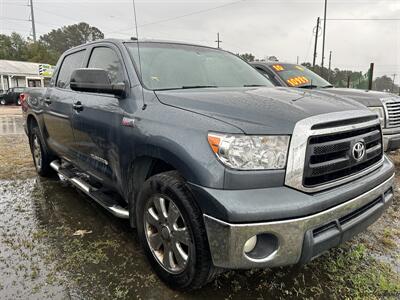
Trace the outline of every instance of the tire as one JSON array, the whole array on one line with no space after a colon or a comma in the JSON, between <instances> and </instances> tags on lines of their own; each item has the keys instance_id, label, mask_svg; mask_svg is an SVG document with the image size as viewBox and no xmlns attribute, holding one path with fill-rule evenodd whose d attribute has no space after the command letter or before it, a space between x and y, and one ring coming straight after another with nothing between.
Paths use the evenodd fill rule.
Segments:
<instances>
[{"instance_id":1,"label":"tire","mask_svg":"<svg viewBox=\"0 0 400 300\"><path fill-rule=\"evenodd\" d=\"M170 171L153 176L145 182L138 196L136 207L136 222L139 240L152 267L158 276L169 286L173 289L184 291L198 289L213 279L216 270L212 263L207 237L201 213L184 179L175 171ZM164 215L158 210L165 211ZM184 254L187 254L186 261ZM166 256L166 252L171 254Z\"/></svg>"},{"instance_id":2,"label":"tire","mask_svg":"<svg viewBox=\"0 0 400 300\"><path fill-rule=\"evenodd\" d=\"M1 105L6 105L6 101L3 99L1 99L0 102Z\"/></svg>"},{"instance_id":3,"label":"tire","mask_svg":"<svg viewBox=\"0 0 400 300\"><path fill-rule=\"evenodd\" d=\"M21 100L18 98L17 102L16 100L16 105L19 106L21 106Z\"/></svg>"},{"instance_id":4,"label":"tire","mask_svg":"<svg viewBox=\"0 0 400 300\"><path fill-rule=\"evenodd\" d=\"M32 156L36 170L39 175L43 177L50 177L53 173L52 168L49 166L53 158L49 153L44 145L43 140L40 133L39 128L36 126L30 129L29 140Z\"/></svg>"}]
</instances>

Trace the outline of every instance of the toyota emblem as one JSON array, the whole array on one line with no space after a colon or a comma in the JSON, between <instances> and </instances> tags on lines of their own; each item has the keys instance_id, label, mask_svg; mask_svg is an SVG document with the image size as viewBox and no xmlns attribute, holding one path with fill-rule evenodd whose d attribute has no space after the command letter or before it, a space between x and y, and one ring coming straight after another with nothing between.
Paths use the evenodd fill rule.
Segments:
<instances>
[{"instance_id":1,"label":"toyota emblem","mask_svg":"<svg viewBox=\"0 0 400 300\"><path fill-rule=\"evenodd\" d=\"M364 142L360 141L356 143L355 143L353 147L352 152L353 158L357 161L358 161L362 160L365 154L365 146Z\"/></svg>"}]
</instances>

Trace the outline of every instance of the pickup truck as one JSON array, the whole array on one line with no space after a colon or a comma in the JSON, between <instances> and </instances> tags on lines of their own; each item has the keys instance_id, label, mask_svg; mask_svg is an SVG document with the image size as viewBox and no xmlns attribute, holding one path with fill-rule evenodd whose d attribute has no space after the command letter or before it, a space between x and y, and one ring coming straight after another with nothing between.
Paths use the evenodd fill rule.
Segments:
<instances>
[{"instance_id":1,"label":"pickup truck","mask_svg":"<svg viewBox=\"0 0 400 300\"><path fill-rule=\"evenodd\" d=\"M125 218L137 229L139 240L151 265L160 278L174 289L189 290L199 288L214 278L221 270L284 266L305 263L354 236L378 219L393 200L394 165L384 154L380 121L377 115L355 101L335 99L327 95L316 95L309 91L275 87L255 69L235 55L219 49L175 42L119 40L110 39L93 42L69 50L61 56L49 87L28 89L23 98L24 127L28 137L38 175L47 176L55 171L116 217Z\"/></svg>"},{"instance_id":2,"label":"pickup truck","mask_svg":"<svg viewBox=\"0 0 400 300\"><path fill-rule=\"evenodd\" d=\"M383 131L384 151L392 151L400 148L400 96L384 92L363 90L347 88L335 88L327 81L312 71L301 65L290 63L284 63L269 61L257 61L251 63L255 68L277 86L312 89L324 95L344 97L354 100L366 106L372 111L376 113L379 117Z\"/></svg>"}]
</instances>

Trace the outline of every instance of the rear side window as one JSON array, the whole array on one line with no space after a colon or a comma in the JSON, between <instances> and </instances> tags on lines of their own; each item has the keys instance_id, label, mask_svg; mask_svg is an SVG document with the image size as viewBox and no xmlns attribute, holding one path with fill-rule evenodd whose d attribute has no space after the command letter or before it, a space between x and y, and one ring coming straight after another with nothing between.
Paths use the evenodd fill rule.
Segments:
<instances>
[{"instance_id":1,"label":"rear side window","mask_svg":"<svg viewBox=\"0 0 400 300\"><path fill-rule=\"evenodd\" d=\"M123 68L121 62L119 58L113 49L106 47L98 47L94 48L90 58L88 68L96 68L103 69L108 71L111 82L113 84L124 81Z\"/></svg>"},{"instance_id":2,"label":"rear side window","mask_svg":"<svg viewBox=\"0 0 400 300\"><path fill-rule=\"evenodd\" d=\"M84 50L77 52L67 55L64 59L60 68L58 75L56 86L60 88L65 88L65 89L69 88L70 79L71 75L74 70L79 68L82 67L82 63L84 58L85 50Z\"/></svg>"}]
</instances>

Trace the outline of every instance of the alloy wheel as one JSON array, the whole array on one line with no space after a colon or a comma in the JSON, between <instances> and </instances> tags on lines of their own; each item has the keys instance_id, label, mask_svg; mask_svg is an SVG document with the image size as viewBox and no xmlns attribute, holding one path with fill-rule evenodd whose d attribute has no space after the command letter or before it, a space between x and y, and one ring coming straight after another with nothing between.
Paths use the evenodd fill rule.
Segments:
<instances>
[{"instance_id":1,"label":"alloy wheel","mask_svg":"<svg viewBox=\"0 0 400 300\"><path fill-rule=\"evenodd\" d=\"M39 140L37 135L34 135L33 138L32 143L33 155L37 169L40 170L42 165L42 154Z\"/></svg>"},{"instance_id":2,"label":"alloy wheel","mask_svg":"<svg viewBox=\"0 0 400 300\"><path fill-rule=\"evenodd\" d=\"M146 239L152 253L160 265L169 273L176 274L183 272L187 266L190 256L193 252L193 241L182 215L175 203L169 197L162 195L154 195L149 200L144 211L144 222Z\"/></svg>"}]
</instances>

